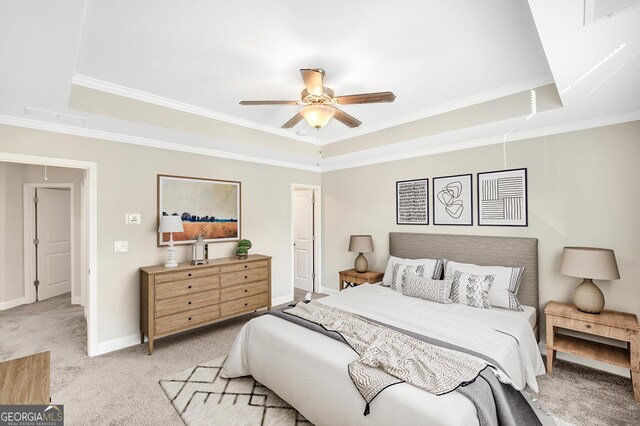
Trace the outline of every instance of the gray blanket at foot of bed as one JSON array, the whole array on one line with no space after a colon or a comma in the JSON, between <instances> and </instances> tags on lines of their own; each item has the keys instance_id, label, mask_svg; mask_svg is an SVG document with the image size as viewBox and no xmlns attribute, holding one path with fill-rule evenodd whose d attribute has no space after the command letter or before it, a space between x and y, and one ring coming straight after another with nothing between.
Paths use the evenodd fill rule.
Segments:
<instances>
[{"instance_id":1,"label":"gray blanket at foot of bed","mask_svg":"<svg viewBox=\"0 0 640 426\"><path fill-rule=\"evenodd\" d=\"M522 394L511 386L499 382L492 371L486 367L474 381L455 389L472 401L476 407L480 426L486 426L511 425L516 426L541 425L540 420ZM504 371L496 361L477 352L429 337L405 330L367 318L368 320L397 331L427 343L449 349L458 351L475 356ZM329 331L318 324L284 312L282 311L296 305L292 305L272 310L266 313L278 317L347 344L346 340L337 332Z\"/></svg>"}]
</instances>

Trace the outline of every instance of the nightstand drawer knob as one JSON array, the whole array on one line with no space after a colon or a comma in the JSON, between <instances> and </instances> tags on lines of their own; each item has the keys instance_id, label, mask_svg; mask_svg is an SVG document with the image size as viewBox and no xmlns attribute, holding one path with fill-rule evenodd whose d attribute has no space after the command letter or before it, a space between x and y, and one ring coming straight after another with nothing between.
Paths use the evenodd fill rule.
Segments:
<instances>
[{"instance_id":1,"label":"nightstand drawer knob","mask_svg":"<svg viewBox=\"0 0 640 426\"><path fill-rule=\"evenodd\" d=\"M187 303L190 305L193 303L190 301Z\"/></svg>"},{"instance_id":2,"label":"nightstand drawer knob","mask_svg":"<svg viewBox=\"0 0 640 426\"><path fill-rule=\"evenodd\" d=\"M249 292L247 291L249 290L245 289L245 293Z\"/></svg>"},{"instance_id":3,"label":"nightstand drawer knob","mask_svg":"<svg viewBox=\"0 0 640 426\"><path fill-rule=\"evenodd\" d=\"M244 265L244 268L248 268L248 265Z\"/></svg>"},{"instance_id":4,"label":"nightstand drawer knob","mask_svg":"<svg viewBox=\"0 0 640 426\"><path fill-rule=\"evenodd\" d=\"M248 306L248 303L245 303L245 306Z\"/></svg>"},{"instance_id":5,"label":"nightstand drawer knob","mask_svg":"<svg viewBox=\"0 0 640 426\"><path fill-rule=\"evenodd\" d=\"M187 287L190 289L193 287L190 285Z\"/></svg>"},{"instance_id":6,"label":"nightstand drawer knob","mask_svg":"<svg viewBox=\"0 0 640 426\"><path fill-rule=\"evenodd\" d=\"M586 328L591 328L592 327L591 324L586 324Z\"/></svg>"},{"instance_id":7,"label":"nightstand drawer knob","mask_svg":"<svg viewBox=\"0 0 640 426\"><path fill-rule=\"evenodd\" d=\"M191 274L190 272L188 275L189 277L193 275Z\"/></svg>"},{"instance_id":8,"label":"nightstand drawer knob","mask_svg":"<svg viewBox=\"0 0 640 426\"><path fill-rule=\"evenodd\" d=\"M193 317L189 317L188 320L191 320L192 318Z\"/></svg>"},{"instance_id":9,"label":"nightstand drawer knob","mask_svg":"<svg viewBox=\"0 0 640 426\"><path fill-rule=\"evenodd\" d=\"M246 279L249 277L247 276L243 277Z\"/></svg>"}]
</instances>

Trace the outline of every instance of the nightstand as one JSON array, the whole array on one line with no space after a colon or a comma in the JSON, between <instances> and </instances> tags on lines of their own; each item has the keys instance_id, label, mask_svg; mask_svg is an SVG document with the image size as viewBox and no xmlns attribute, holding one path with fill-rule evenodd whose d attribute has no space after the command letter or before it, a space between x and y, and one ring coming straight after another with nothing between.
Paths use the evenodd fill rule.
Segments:
<instances>
[{"instance_id":1,"label":"nightstand","mask_svg":"<svg viewBox=\"0 0 640 426\"><path fill-rule=\"evenodd\" d=\"M350 287L366 283L373 284L382 281L384 274L383 272L379 272L369 271L361 273L356 271L355 269L348 269L350 270L339 271L339 287L341 291L346 287ZM345 282L350 283L345 286Z\"/></svg>"},{"instance_id":2,"label":"nightstand","mask_svg":"<svg viewBox=\"0 0 640 426\"><path fill-rule=\"evenodd\" d=\"M551 375L556 351L564 352L586 357L603 362L629 369L631 373L632 383L635 399L640 403L640 329L637 316L634 314L605 310L598 314L592 314L581 312L574 305L552 301L545 307L546 326L547 372ZM557 333L558 328L562 328L622 341L627 342L627 348L614 346Z\"/></svg>"}]
</instances>

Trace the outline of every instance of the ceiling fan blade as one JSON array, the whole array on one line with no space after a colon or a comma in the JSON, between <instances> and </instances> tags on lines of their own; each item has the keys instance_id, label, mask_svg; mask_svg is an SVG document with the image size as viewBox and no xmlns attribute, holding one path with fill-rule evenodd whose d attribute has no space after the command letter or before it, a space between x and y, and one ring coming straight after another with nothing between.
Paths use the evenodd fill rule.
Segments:
<instances>
[{"instance_id":1,"label":"ceiling fan blade","mask_svg":"<svg viewBox=\"0 0 640 426\"><path fill-rule=\"evenodd\" d=\"M305 86L309 94L317 96L322 96L324 92L323 91L323 84L324 70L318 69L300 69L301 74L304 81Z\"/></svg>"},{"instance_id":2,"label":"ceiling fan blade","mask_svg":"<svg viewBox=\"0 0 640 426\"><path fill-rule=\"evenodd\" d=\"M340 104L344 105L347 104L356 104L373 103L392 102L395 100L395 96L392 92L387 91L387 92L368 93L362 94L358 94L342 96L335 97L334 100Z\"/></svg>"},{"instance_id":3,"label":"ceiling fan blade","mask_svg":"<svg viewBox=\"0 0 640 426\"><path fill-rule=\"evenodd\" d=\"M283 125L282 128L286 128L285 129L294 127L297 124L304 118L300 113L298 113Z\"/></svg>"},{"instance_id":4,"label":"ceiling fan blade","mask_svg":"<svg viewBox=\"0 0 640 426\"><path fill-rule=\"evenodd\" d=\"M240 105L297 105L301 102L295 101L290 101L268 100L262 100L260 101L242 101L241 100Z\"/></svg>"},{"instance_id":5,"label":"ceiling fan blade","mask_svg":"<svg viewBox=\"0 0 640 426\"><path fill-rule=\"evenodd\" d=\"M334 118L349 127L352 128L358 127L361 123L362 122L352 116L337 108L335 108L335 114L333 118Z\"/></svg>"}]
</instances>

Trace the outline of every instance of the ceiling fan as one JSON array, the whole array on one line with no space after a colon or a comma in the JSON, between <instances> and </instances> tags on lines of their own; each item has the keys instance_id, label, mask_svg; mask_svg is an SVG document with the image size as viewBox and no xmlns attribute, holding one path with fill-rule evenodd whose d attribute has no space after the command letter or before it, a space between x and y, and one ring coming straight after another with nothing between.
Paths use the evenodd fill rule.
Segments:
<instances>
[{"instance_id":1,"label":"ceiling fan","mask_svg":"<svg viewBox=\"0 0 640 426\"><path fill-rule=\"evenodd\" d=\"M330 119L334 118L349 127L354 128L360 125L361 121L339 109L336 105L393 102L396 96L391 91L383 92L358 94L343 96L334 96L334 91L323 85L324 70L316 68L310 69L300 69L301 74L306 88L301 93L301 101L279 101L275 100L255 101L241 101L239 105L304 105L301 111L284 124L282 128L291 128L297 124L304 118L313 127L320 128L327 124Z\"/></svg>"}]
</instances>

